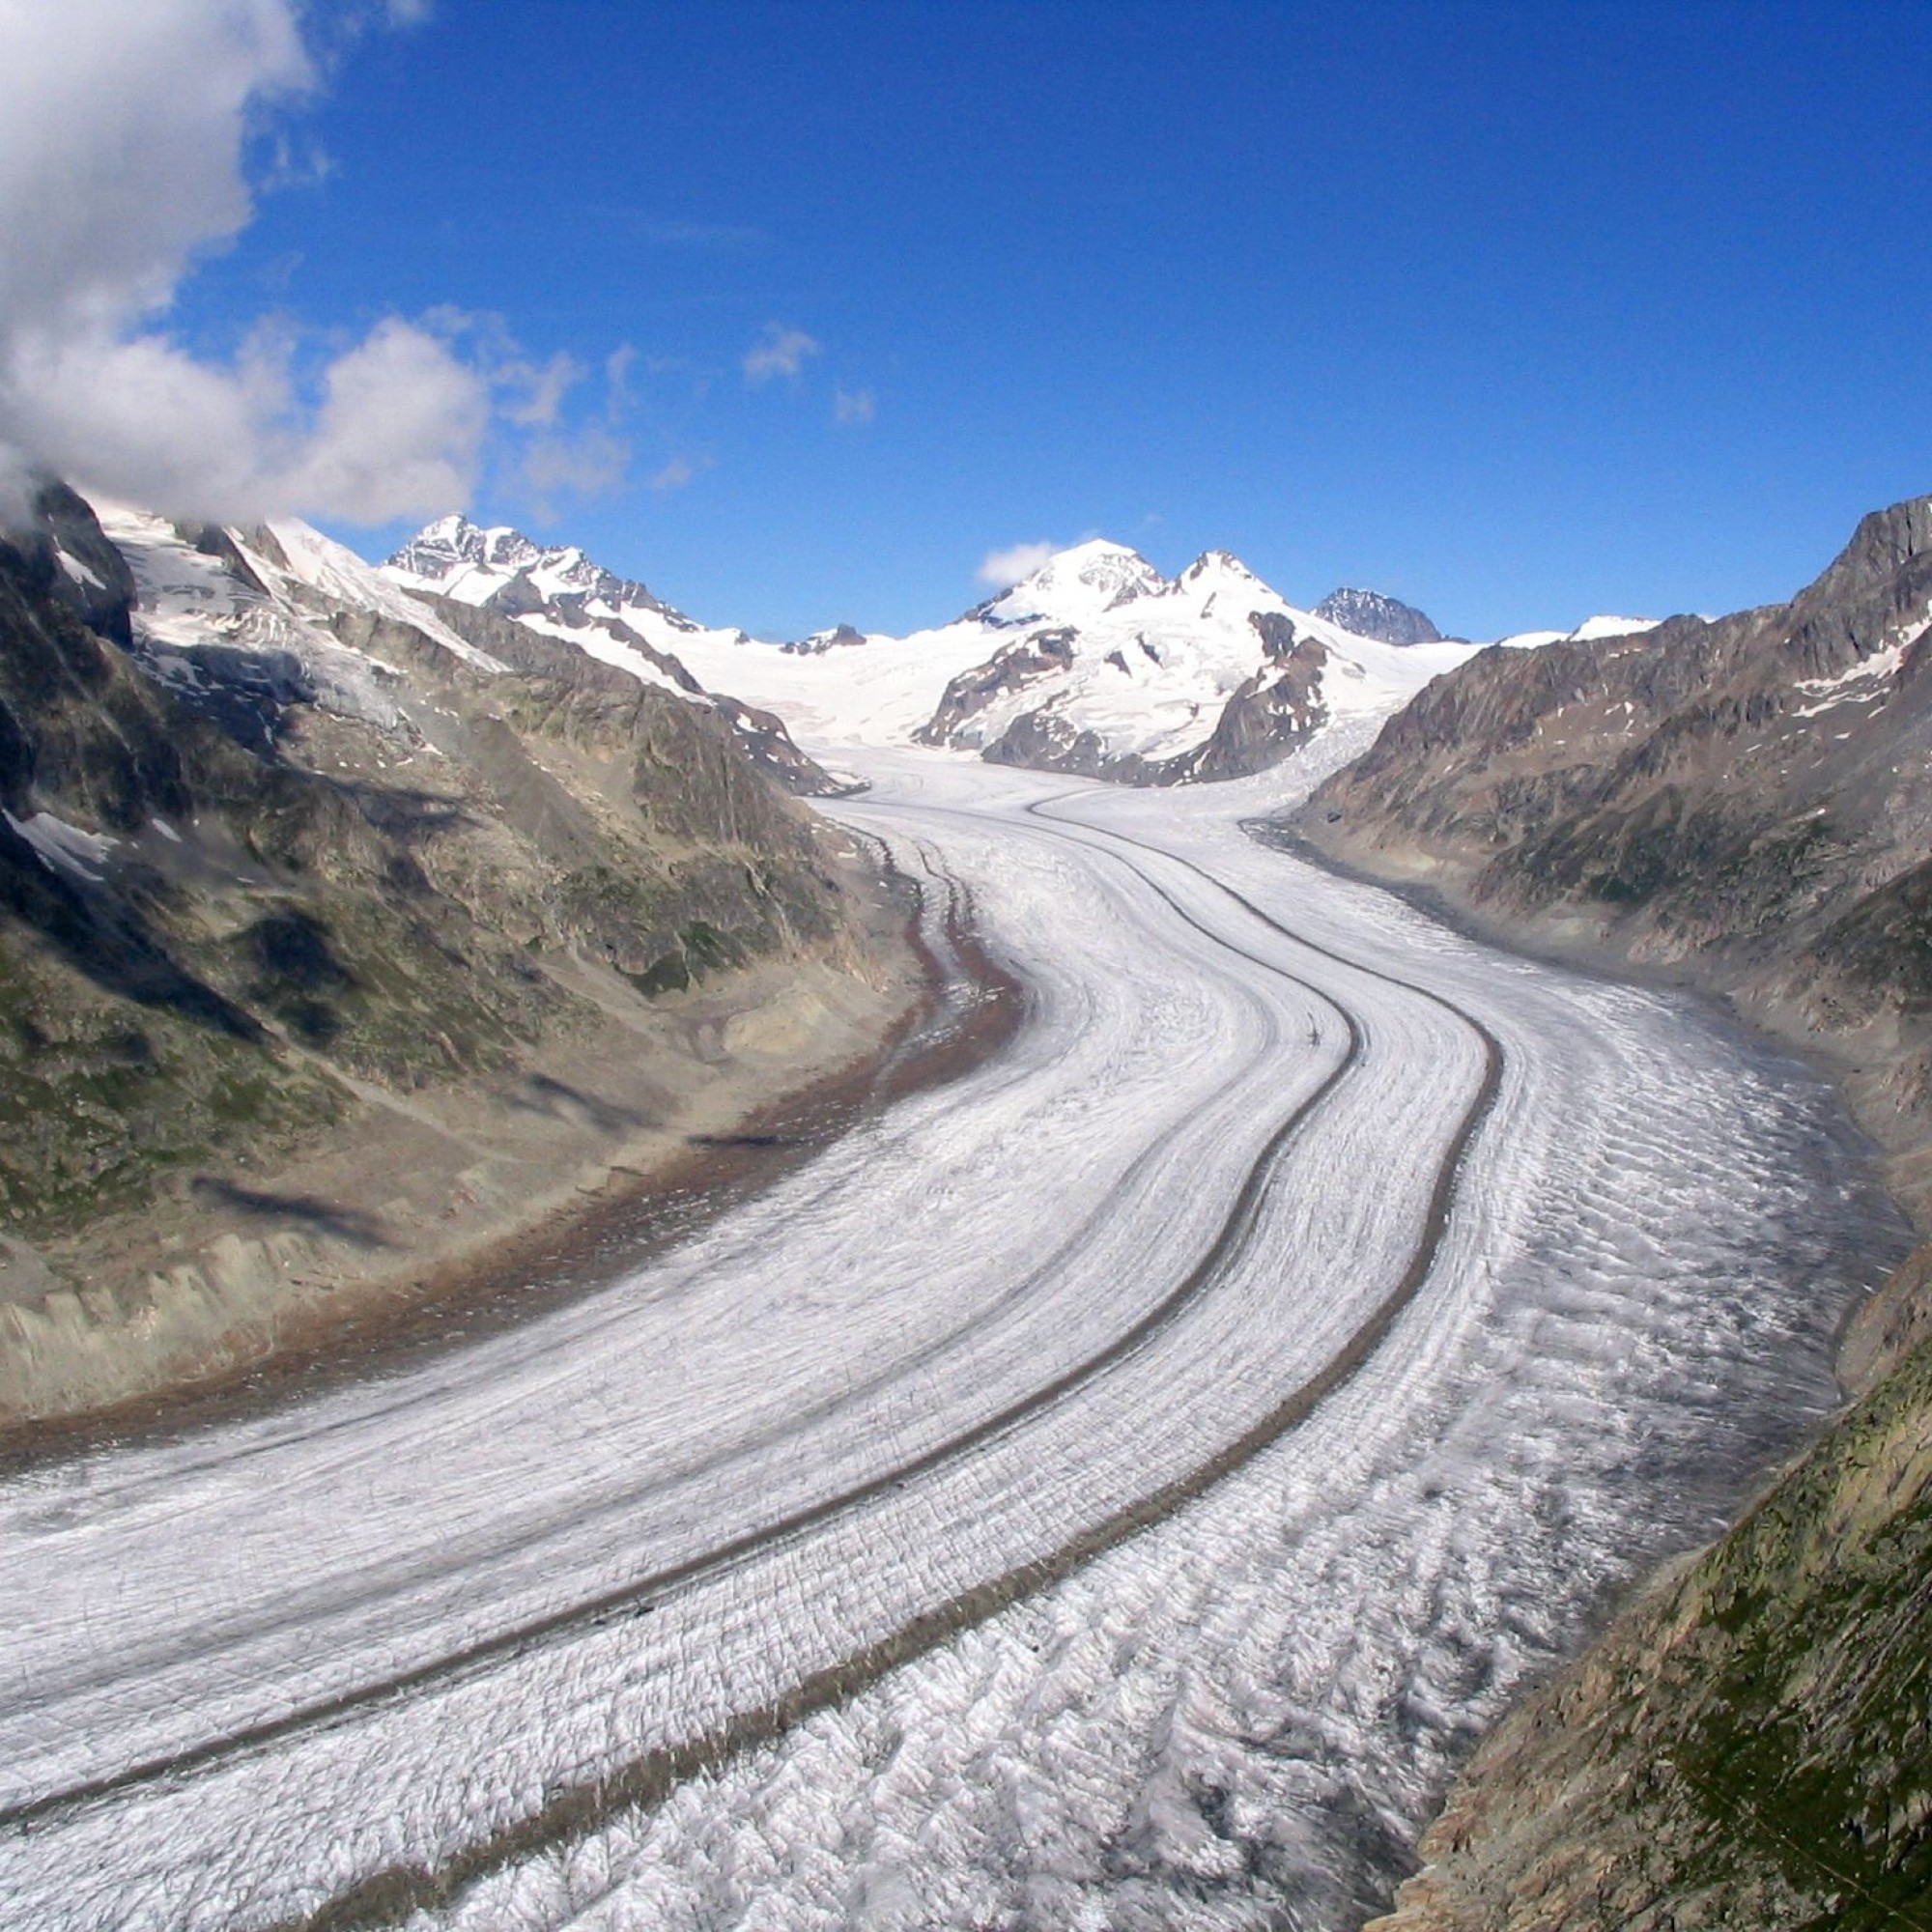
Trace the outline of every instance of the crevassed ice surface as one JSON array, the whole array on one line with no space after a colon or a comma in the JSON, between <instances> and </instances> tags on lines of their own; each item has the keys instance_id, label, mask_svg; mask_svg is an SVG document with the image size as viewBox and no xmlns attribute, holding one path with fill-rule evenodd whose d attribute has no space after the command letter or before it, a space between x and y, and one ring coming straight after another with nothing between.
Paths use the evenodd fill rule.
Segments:
<instances>
[{"instance_id":1,"label":"crevassed ice surface","mask_svg":"<svg viewBox=\"0 0 1932 1932\"><path fill-rule=\"evenodd\" d=\"M1 1487L0 1904L33 1926L229 1926L293 1922L387 1866L434 1867L665 1746L706 1739L982 1584L1036 1563L1058 1578L643 1810L616 1810L486 1868L421 1926L1346 1926L1386 1893L1459 1749L1647 1556L1709 1534L1744 1481L1823 1412L1833 1323L1896 1245L1890 1221L1816 1082L1674 1000L1513 961L1248 840L1236 821L1269 786L1124 795L944 757L878 753L876 792L838 810L928 880L932 921L955 886L1030 992L1014 1045L962 1080L896 1106L651 1267L523 1328L284 1413L39 1470ZM1322 1400L1177 1512L1122 1541L1107 1530L1328 1378ZM1492 1103L1432 1216L1490 1065L1485 1030L1500 1050ZM1108 1546L1077 1568L1053 1559L1085 1534Z\"/></svg>"}]
</instances>

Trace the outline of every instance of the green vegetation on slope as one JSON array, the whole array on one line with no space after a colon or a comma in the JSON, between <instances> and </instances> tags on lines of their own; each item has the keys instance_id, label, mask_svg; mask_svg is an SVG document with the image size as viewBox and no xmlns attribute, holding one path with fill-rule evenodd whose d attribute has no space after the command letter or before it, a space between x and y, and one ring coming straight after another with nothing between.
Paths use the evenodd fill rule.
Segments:
<instances>
[{"instance_id":1,"label":"green vegetation on slope","mask_svg":"<svg viewBox=\"0 0 1932 1932\"><path fill-rule=\"evenodd\" d=\"M1721 1541L1622 1619L1594 1650L1519 1708L1482 1747L1423 1849L1431 1867L1406 1889L1390 1932L1506 1927L1522 1932L1625 1927L1735 1927L1769 1932L1881 1932L1932 1923L1932 1345L1921 1342Z\"/></svg>"}]
</instances>

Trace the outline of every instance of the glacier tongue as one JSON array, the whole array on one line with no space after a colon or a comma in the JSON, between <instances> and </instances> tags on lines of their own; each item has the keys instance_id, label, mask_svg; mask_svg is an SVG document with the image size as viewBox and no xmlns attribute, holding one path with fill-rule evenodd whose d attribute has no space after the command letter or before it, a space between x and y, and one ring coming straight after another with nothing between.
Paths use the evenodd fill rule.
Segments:
<instances>
[{"instance_id":1,"label":"glacier tongue","mask_svg":"<svg viewBox=\"0 0 1932 1932\"><path fill-rule=\"evenodd\" d=\"M1829 1404L1833 1322L1889 1239L1877 1197L1810 1076L1671 1001L1509 960L1247 840L1236 819L1285 796L1289 773L1182 795L1111 791L928 754L867 753L875 792L836 810L925 873L934 919L956 879L1032 999L1009 1053L875 1120L668 1258L541 1321L298 1409L0 1481L0 1554L13 1587L9 1660L31 1690L1 1720L0 1886L23 1924L263 1927L381 1880L428 1926L1214 1925L1343 1925L1382 1893L1463 1743L1646 1555L1704 1534L1739 1481ZM608 1805L650 1753L781 1722L794 1688L816 1676L836 1704L640 1808ZM412 1879L510 1832L455 1892Z\"/></svg>"}]
</instances>

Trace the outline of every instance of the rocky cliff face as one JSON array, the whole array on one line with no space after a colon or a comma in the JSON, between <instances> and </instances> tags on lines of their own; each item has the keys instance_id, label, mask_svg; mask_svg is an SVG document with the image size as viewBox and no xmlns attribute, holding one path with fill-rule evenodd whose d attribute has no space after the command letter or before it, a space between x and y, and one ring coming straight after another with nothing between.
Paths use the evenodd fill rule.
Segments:
<instances>
[{"instance_id":1,"label":"rocky cliff face","mask_svg":"<svg viewBox=\"0 0 1932 1932\"><path fill-rule=\"evenodd\" d=\"M1315 794L1298 824L1311 840L1351 863L1436 884L1480 913L1543 937L1683 968L1790 1031L1834 1038L1865 1072L1855 1097L1895 1142L1918 1141L1932 1082L1932 499L1918 499L1866 518L1842 554L1794 601L1708 622L1681 616L1636 636L1488 650L1424 692L1385 728L1372 752Z\"/></svg>"},{"instance_id":2,"label":"rocky cliff face","mask_svg":"<svg viewBox=\"0 0 1932 1932\"><path fill-rule=\"evenodd\" d=\"M1425 612L1375 590L1342 587L1332 592L1315 607L1314 614L1353 634L1401 646L1442 641L1441 635Z\"/></svg>"},{"instance_id":3,"label":"rocky cliff face","mask_svg":"<svg viewBox=\"0 0 1932 1932\"><path fill-rule=\"evenodd\" d=\"M166 1179L287 1152L357 1109L370 1090L404 1093L512 1064L531 1046L749 960L838 957L852 943L847 902L832 881L813 821L753 768L734 730L712 710L510 625L463 636L299 527L255 533L182 530L129 510L100 520L70 491L44 492L37 526L0 541L0 1049L9 1131L0 1136L0 1199L9 1230L37 1241L140 1200Z\"/></svg>"}]
</instances>

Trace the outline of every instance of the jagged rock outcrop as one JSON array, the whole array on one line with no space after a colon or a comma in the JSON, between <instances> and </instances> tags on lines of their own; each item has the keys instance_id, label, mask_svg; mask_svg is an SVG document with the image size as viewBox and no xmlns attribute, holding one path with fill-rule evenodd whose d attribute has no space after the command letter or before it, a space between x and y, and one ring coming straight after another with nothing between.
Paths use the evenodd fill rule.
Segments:
<instances>
[{"instance_id":1,"label":"jagged rock outcrop","mask_svg":"<svg viewBox=\"0 0 1932 1932\"><path fill-rule=\"evenodd\" d=\"M1368 589L1342 587L1332 592L1314 608L1314 614L1352 634L1402 646L1443 641L1440 634L1431 619L1419 610L1381 593Z\"/></svg>"},{"instance_id":2,"label":"jagged rock outcrop","mask_svg":"<svg viewBox=\"0 0 1932 1932\"><path fill-rule=\"evenodd\" d=\"M800 639L781 644L780 649L791 655L815 656L830 650L862 646L867 641L865 636L852 626L842 623Z\"/></svg>"}]
</instances>

